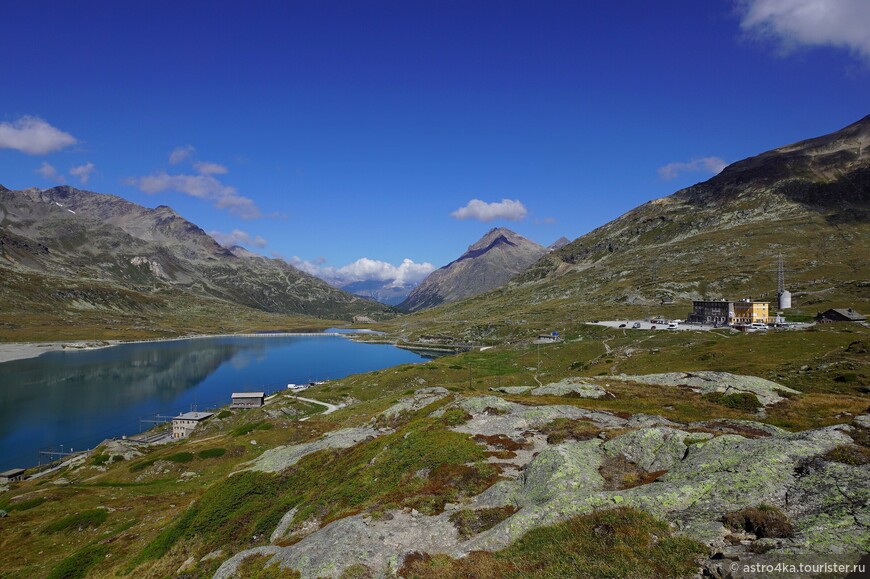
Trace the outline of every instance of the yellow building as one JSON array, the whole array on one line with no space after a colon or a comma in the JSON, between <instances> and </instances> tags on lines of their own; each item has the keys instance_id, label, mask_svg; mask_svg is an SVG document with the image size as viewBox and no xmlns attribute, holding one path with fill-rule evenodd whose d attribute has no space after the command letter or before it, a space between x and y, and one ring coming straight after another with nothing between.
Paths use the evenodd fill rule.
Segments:
<instances>
[{"instance_id":1,"label":"yellow building","mask_svg":"<svg viewBox=\"0 0 870 579\"><path fill-rule=\"evenodd\" d=\"M770 323L769 308L769 304L766 302L744 301L737 301L733 303L733 316L731 322L733 324Z\"/></svg>"}]
</instances>

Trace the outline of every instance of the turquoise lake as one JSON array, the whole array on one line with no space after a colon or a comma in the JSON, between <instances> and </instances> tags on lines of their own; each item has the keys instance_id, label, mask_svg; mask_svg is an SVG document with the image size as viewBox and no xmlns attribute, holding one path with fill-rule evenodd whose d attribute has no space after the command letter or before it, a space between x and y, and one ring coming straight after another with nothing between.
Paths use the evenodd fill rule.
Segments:
<instances>
[{"instance_id":1,"label":"turquoise lake","mask_svg":"<svg viewBox=\"0 0 870 579\"><path fill-rule=\"evenodd\" d=\"M82 450L94 447L106 438L137 434L140 430L139 419L188 411L194 405L204 410L229 404L231 393L241 391L274 391L285 388L287 384L334 379L397 365L425 361L421 355L388 345L358 343L342 336L286 336L264 335L253 337L216 337L127 344L87 351L50 352L34 358L0 364L0 471L15 467L33 466L39 462L38 450L48 447Z\"/></svg>"}]
</instances>

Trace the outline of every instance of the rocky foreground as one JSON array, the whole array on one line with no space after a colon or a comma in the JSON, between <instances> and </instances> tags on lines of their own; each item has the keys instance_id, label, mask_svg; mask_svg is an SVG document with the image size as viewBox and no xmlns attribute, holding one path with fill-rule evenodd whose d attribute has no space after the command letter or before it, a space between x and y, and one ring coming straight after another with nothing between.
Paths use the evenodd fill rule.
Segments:
<instances>
[{"instance_id":1,"label":"rocky foreground","mask_svg":"<svg viewBox=\"0 0 870 579\"><path fill-rule=\"evenodd\" d=\"M518 387L503 393L522 399L523 404L497 396L459 397L431 412L434 417L457 411L464 419L451 430L472 435L491 450L489 461L501 471L500 481L460 504L448 504L441 513L428 516L411 509L391 510L377 517L360 513L321 526L315 520L294 523L295 509L287 513L271 536L272 545L242 551L222 564L214 577L234 577L245 559L257 553L306 577L338 577L349 568L383 576L396 572L411 553L443 553L460 558L474 551L493 551L505 548L531 530L592 511L630 506L664 519L680 534L705 544L710 554L698 564L706 576L731 577L734 562L769 561L781 557L836 557L853 562L870 550L870 470L855 440L866 441L870 431L870 415L858 415L851 424L792 433L758 421L720 420L680 424L655 415L624 416L565 405L532 405L536 396L554 393L588 397L607 396L607 386L586 378L546 385L543 392ZM402 400L372 421L371 427L337 430L314 442L274 448L243 468L278 473L293 466L303 456L324 448L343 448L393 432L389 423L451 395L444 388L425 388ZM752 394L760 401L759 417L767 405L795 392L767 380L721 373L673 374L616 378L644 383L682 385L695 391ZM502 513L500 522L475 533L461 532L455 523L458 513L496 513ZM415 475L424 481L430 474L424 470Z\"/></svg>"}]
</instances>

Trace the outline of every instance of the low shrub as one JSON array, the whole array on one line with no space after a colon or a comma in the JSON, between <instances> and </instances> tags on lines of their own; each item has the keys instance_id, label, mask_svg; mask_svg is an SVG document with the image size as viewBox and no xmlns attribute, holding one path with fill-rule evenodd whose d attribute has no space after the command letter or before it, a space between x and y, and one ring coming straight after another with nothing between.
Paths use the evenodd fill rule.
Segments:
<instances>
[{"instance_id":1,"label":"low shrub","mask_svg":"<svg viewBox=\"0 0 870 579\"><path fill-rule=\"evenodd\" d=\"M108 553L108 549L107 545L93 544L85 547L62 560L52 569L47 576L48 579L78 579L87 577L90 569L96 565L105 558Z\"/></svg>"},{"instance_id":2,"label":"low shrub","mask_svg":"<svg viewBox=\"0 0 870 579\"><path fill-rule=\"evenodd\" d=\"M837 462L853 466L858 466L870 464L870 449L864 447L853 445L841 445L827 452L823 458L829 461Z\"/></svg>"},{"instance_id":3,"label":"low shrub","mask_svg":"<svg viewBox=\"0 0 870 579\"><path fill-rule=\"evenodd\" d=\"M777 508L770 505L762 504L757 507L751 507L728 513L723 518L723 522L729 527L737 531L745 531L753 534L758 538L786 538L795 536L793 527L785 514Z\"/></svg>"},{"instance_id":4,"label":"low shrub","mask_svg":"<svg viewBox=\"0 0 870 579\"><path fill-rule=\"evenodd\" d=\"M707 552L706 546L684 537L672 537L669 525L641 511L630 508L619 508L578 516L556 525L534 529L505 549L495 552L475 551L458 560L445 555L411 554L405 558L398 575L405 577L448 579L516 577L693 577L697 571L696 559Z\"/></svg>"},{"instance_id":5,"label":"low shrub","mask_svg":"<svg viewBox=\"0 0 870 579\"><path fill-rule=\"evenodd\" d=\"M753 412L763 406L755 394L749 393L739 393L727 394L719 392L712 392L702 396L702 398L710 402L730 408L747 412Z\"/></svg>"},{"instance_id":6,"label":"low shrub","mask_svg":"<svg viewBox=\"0 0 870 579\"><path fill-rule=\"evenodd\" d=\"M45 534L51 534L63 531L74 530L82 530L86 528L99 526L108 518L108 513L106 509L89 509L62 518L49 524L43 528L41 532Z\"/></svg>"},{"instance_id":7,"label":"low shrub","mask_svg":"<svg viewBox=\"0 0 870 579\"><path fill-rule=\"evenodd\" d=\"M514 514L518 510L513 506L505 506L501 507L487 508L473 510L464 509L456 512L451 515L449 520L453 523L462 538L466 539L491 528Z\"/></svg>"},{"instance_id":8,"label":"low shrub","mask_svg":"<svg viewBox=\"0 0 870 579\"><path fill-rule=\"evenodd\" d=\"M210 448L198 452L197 455L200 459L217 458L222 456L226 453L226 449L222 448Z\"/></svg>"},{"instance_id":9,"label":"low shrub","mask_svg":"<svg viewBox=\"0 0 870 579\"><path fill-rule=\"evenodd\" d=\"M541 432L547 436L547 442L550 444L558 444L568 439L581 441L595 438L602 430L589 421L578 419L557 418L541 427Z\"/></svg>"},{"instance_id":10,"label":"low shrub","mask_svg":"<svg viewBox=\"0 0 870 579\"><path fill-rule=\"evenodd\" d=\"M265 421L260 421L242 425L232 430L230 433L235 436L242 436L250 433L256 430L268 430L273 428L273 424Z\"/></svg>"},{"instance_id":11,"label":"low shrub","mask_svg":"<svg viewBox=\"0 0 870 579\"><path fill-rule=\"evenodd\" d=\"M25 511L36 507L44 503L47 499L44 497L36 497L36 498L14 502L12 502L2 508L8 512L17 511Z\"/></svg>"},{"instance_id":12,"label":"low shrub","mask_svg":"<svg viewBox=\"0 0 870 579\"><path fill-rule=\"evenodd\" d=\"M221 410L216 416L217 419L223 419L232 416L233 413L227 410Z\"/></svg>"},{"instance_id":13,"label":"low shrub","mask_svg":"<svg viewBox=\"0 0 870 579\"><path fill-rule=\"evenodd\" d=\"M188 463L192 461L194 457L193 453L187 452L180 452L164 457L164 461L165 460L177 463Z\"/></svg>"}]
</instances>

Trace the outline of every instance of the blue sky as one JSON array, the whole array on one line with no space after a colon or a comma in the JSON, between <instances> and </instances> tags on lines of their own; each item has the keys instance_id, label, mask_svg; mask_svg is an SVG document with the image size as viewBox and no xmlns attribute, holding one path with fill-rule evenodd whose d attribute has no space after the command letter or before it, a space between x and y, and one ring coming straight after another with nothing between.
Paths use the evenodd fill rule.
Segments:
<instances>
[{"instance_id":1,"label":"blue sky","mask_svg":"<svg viewBox=\"0 0 870 579\"><path fill-rule=\"evenodd\" d=\"M120 196L150 207L165 204L229 244L233 238L260 253L284 257L341 279L397 276L412 280L456 257L491 227L503 225L545 245L563 235L574 239L640 204L710 177L725 164L788 143L834 131L870 113L870 3L863 0L560 1L251 1L4 2L0 57L0 183L10 188L47 187L62 183Z\"/></svg>"}]
</instances>

